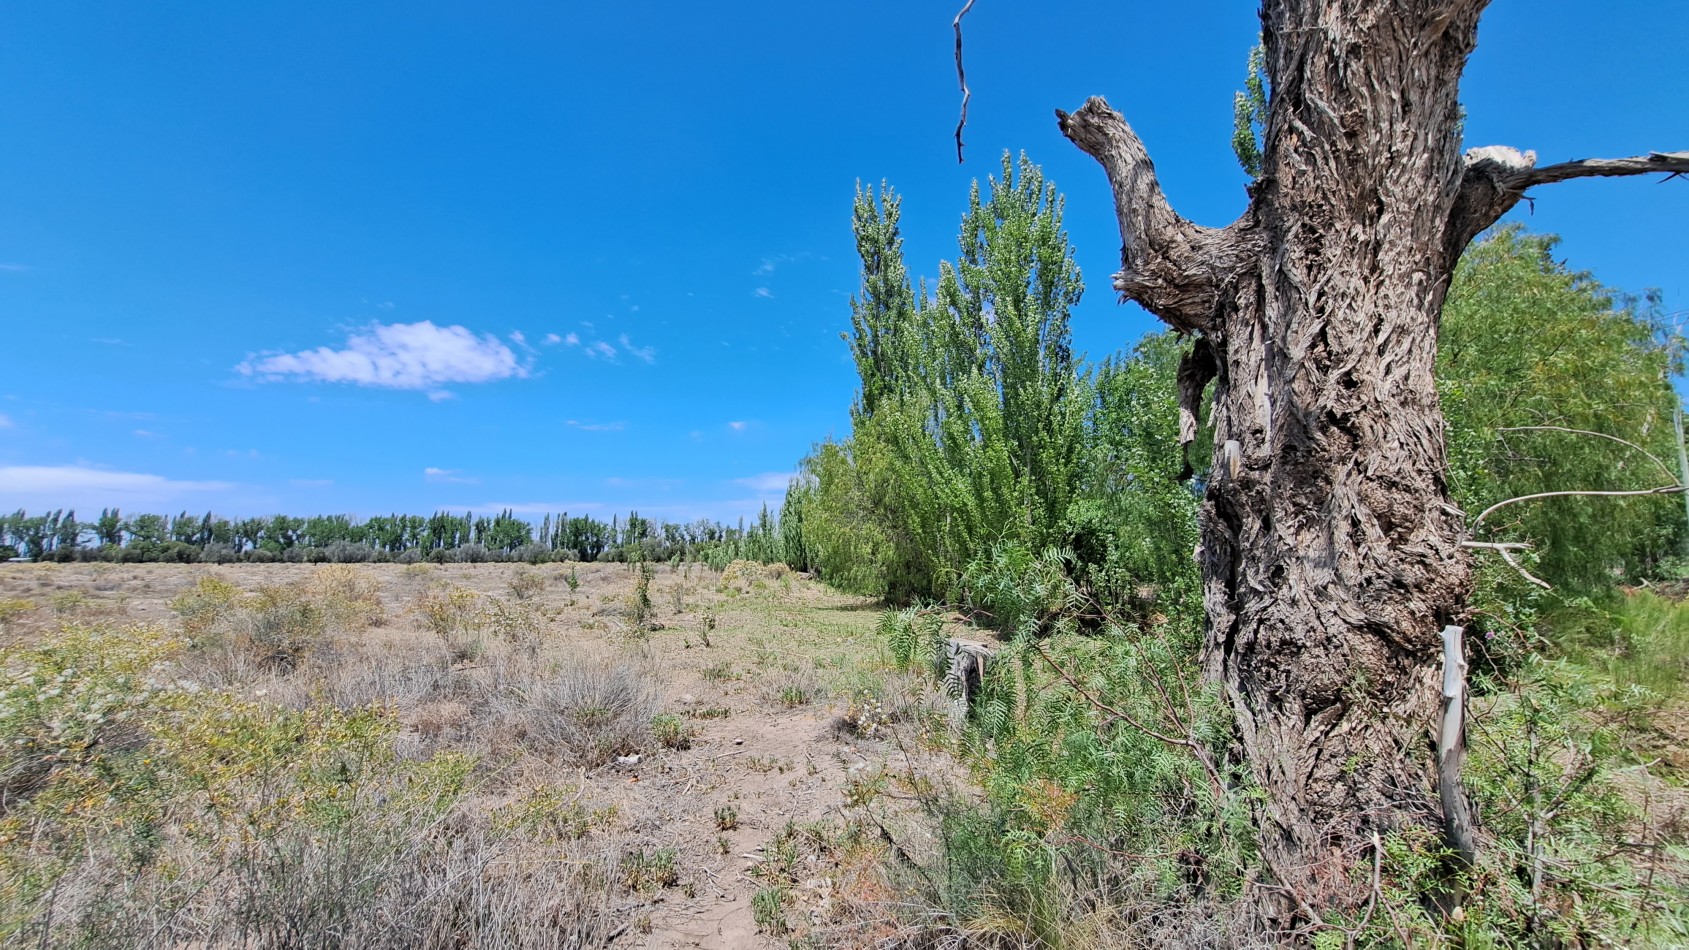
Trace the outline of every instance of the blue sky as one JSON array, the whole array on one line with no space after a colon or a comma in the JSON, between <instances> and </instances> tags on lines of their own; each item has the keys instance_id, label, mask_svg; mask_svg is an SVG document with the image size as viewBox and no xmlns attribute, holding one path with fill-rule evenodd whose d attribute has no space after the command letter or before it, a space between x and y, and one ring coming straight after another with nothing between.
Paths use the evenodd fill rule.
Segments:
<instances>
[{"instance_id":1,"label":"blue sky","mask_svg":"<svg viewBox=\"0 0 1689 950\"><path fill-rule=\"evenodd\" d=\"M844 432L855 379L841 334L857 278L848 218L855 182L889 180L902 192L910 268L930 275L950 255L969 180L994 172L1003 149L1026 150L1068 196L1067 224L1091 290L1073 317L1077 344L1096 358L1129 344L1153 325L1107 290L1119 243L1102 172L1057 134L1051 112L1105 94L1145 138L1176 208L1199 223L1224 225L1244 208L1244 179L1228 149L1232 95L1257 28L1253 3L978 3L966 22L971 104L967 164L957 167L951 135L958 105L949 25L958 2L480 3L101 4L71 1L0 9L0 451L0 509L64 507L244 514L492 509L735 518L781 496L785 476L817 439ZM1534 148L1544 161L1689 148L1689 9L1679 0L1629 0L1593 14L1587 4L1501 0L1488 12L1464 87L1470 143ZM1660 288L1670 311L1689 310L1689 183L1631 179L1550 185L1514 217L1562 236L1564 258L1617 288Z\"/></svg>"}]
</instances>

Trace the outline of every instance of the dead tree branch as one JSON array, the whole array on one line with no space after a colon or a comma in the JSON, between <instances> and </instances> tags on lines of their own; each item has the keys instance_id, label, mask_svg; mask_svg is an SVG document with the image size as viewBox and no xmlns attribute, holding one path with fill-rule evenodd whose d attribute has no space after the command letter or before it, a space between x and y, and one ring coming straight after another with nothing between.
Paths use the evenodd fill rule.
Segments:
<instances>
[{"instance_id":1,"label":"dead tree branch","mask_svg":"<svg viewBox=\"0 0 1689 950\"><path fill-rule=\"evenodd\" d=\"M1551 425L1534 425L1530 426L1503 427L1496 431L1503 432L1549 431L1590 436L1609 440L1630 447L1653 461L1666 477L1674 481L1678 478L1678 474L1670 469L1661 459L1629 440L1601 432Z\"/></svg>"},{"instance_id":2,"label":"dead tree branch","mask_svg":"<svg viewBox=\"0 0 1689 950\"><path fill-rule=\"evenodd\" d=\"M1220 291L1233 274L1240 272L1249 256L1236 225L1225 229L1202 228L1178 216L1168 204L1144 145L1125 119L1100 97L1092 97L1075 113L1056 110L1058 124L1065 137L1101 164L1111 185L1122 241L1122 270L1114 276L1114 287L1127 298L1136 301L1175 328L1186 331L1215 330Z\"/></svg>"},{"instance_id":3,"label":"dead tree branch","mask_svg":"<svg viewBox=\"0 0 1689 950\"><path fill-rule=\"evenodd\" d=\"M1675 494L1685 492L1685 486L1677 484L1649 489L1625 490L1567 490L1536 493L1503 500L1487 508L1474 519L1472 529L1474 533L1486 517L1499 509L1519 502L1554 497L1589 496L1594 497L1619 497Z\"/></svg>"},{"instance_id":4,"label":"dead tree branch","mask_svg":"<svg viewBox=\"0 0 1689 950\"><path fill-rule=\"evenodd\" d=\"M1489 146L1468 150L1459 191L1448 221L1444 246L1451 266L1472 239L1496 221L1523 198L1525 191L1535 186L1586 177L1612 177L1659 173L1674 177L1689 172L1689 152L1652 152L1645 156L1615 159L1588 159L1565 162L1538 168L1536 152L1519 150L1505 146Z\"/></svg>"},{"instance_id":5,"label":"dead tree branch","mask_svg":"<svg viewBox=\"0 0 1689 950\"><path fill-rule=\"evenodd\" d=\"M971 93L967 84L963 64L963 42L962 21L974 4L975 0L966 0L965 4L953 20L953 26L955 33L955 62L962 98L959 121L955 131L958 164L963 164L963 130L966 123Z\"/></svg>"}]
</instances>

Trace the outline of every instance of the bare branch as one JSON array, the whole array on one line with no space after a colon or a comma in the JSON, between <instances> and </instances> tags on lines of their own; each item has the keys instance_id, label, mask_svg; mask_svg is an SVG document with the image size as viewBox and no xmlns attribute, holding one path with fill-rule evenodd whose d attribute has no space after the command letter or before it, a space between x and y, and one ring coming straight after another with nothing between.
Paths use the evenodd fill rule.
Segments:
<instances>
[{"instance_id":1,"label":"bare branch","mask_svg":"<svg viewBox=\"0 0 1689 950\"><path fill-rule=\"evenodd\" d=\"M1111 185L1122 239L1122 270L1114 277L1114 286L1127 298L1136 301L1177 329L1189 331L1215 328L1220 289L1228 277L1242 267L1243 256L1233 229L1205 229L1175 215L1160 188L1152 163L1141 140L1121 116L1099 97L1092 97L1074 114L1056 110L1058 125L1067 138L1102 165Z\"/></svg>"},{"instance_id":2,"label":"bare branch","mask_svg":"<svg viewBox=\"0 0 1689 950\"><path fill-rule=\"evenodd\" d=\"M955 62L962 98L959 121L955 131L955 138L959 165L963 163L963 130L967 120L968 106L972 95L966 82L963 64L963 44L962 21L974 4L975 0L968 0L952 22L955 33Z\"/></svg>"},{"instance_id":3,"label":"bare branch","mask_svg":"<svg viewBox=\"0 0 1689 950\"><path fill-rule=\"evenodd\" d=\"M1585 177L1613 177L1657 173L1667 173L1674 175L1689 173L1689 151L1674 152L1652 152L1648 155L1616 159L1587 159L1560 163L1540 168L1522 170L1516 174L1512 183L1520 191L1539 185Z\"/></svg>"},{"instance_id":4,"label":"bare branch","mask_svg":"<svg viewBox=\"0 0 1689 950\"><path fill-rule=\"evenodd\" d=\"M1670 485L1649 489L1627 490L1570 490L1543 492L1507 499L1491 506L1479 514L1474 520L1472 528L1474 533L1486 516L1501 508L1520 502L1552 497L1585 496L1616 497L1674 494L1686 491L1684 485Z\"/></svg>"},{"instance_id":5,"label":"bare branch","mask_svg":"<svg viewBox=\"0 0 1689 950\"><path fill-rule=\"evenodd\" d=\"M1611 177L1658 173L1674 177L1689 172L1689 152L1653 152L1645 156L1615 159L1585 159L1536 168L1536 153L1503 146L1490 146L1468 150L1459 192L1451 212L1445 238L1445 249L1451 266L1470 241L1514 206L1530 187L1585 177Z\"/></svg>"},{"instance_id":6,"label":"bare branch","mask_svg":"<svg viewBox=\"0 0 1689 950\"><path fill-rule=\"evenodd\" d=\"M1522 566L1514 557L1509 548L1505 547L1494 548L1506 563L1510 566L1527 581L1545 590L1553 590L1552 586L1545 581L1533 575Z\"/></svg>"},{"instance_id":7,"label":"bare branch","mask_svg":"<svg viewBox=\"0 0 1689 950\"><path fill-rule=\"evenodd\" d=\"M1550 431L1591 436L1605 439L1625 445L1641 453L1653 461L1668 478L1674 481L1678 478L1678 474L1670 469L1656 456L1632 442L1619 437L1596 431L1549 425L1504 427L1497 430L1501 432Z\"/></svg>"}]
</instances>

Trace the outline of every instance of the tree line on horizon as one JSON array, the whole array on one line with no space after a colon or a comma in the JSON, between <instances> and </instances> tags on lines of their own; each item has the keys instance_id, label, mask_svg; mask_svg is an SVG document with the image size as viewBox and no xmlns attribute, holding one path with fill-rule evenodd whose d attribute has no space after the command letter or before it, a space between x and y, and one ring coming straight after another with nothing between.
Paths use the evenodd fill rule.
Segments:
<instances>
[{"instance_id":1,"label":"tree line on horizon","mask_svg":"<svg viewBox=\"0 0 1689 950\"><path fill-rule=\"evenodd\" d=\"M604 521L588 515L546 514L536 524L506 509L490 516L439 511L430 516L394 514L363 519L345 514L230 518L214 515L139 513L127 516L118 508L102 508L96 520L79 521L74 510L60 509L33 515L23 510L0 516L0 560L15 558L61 562L96 561L135 563L399 562L558 561L667 561L676 559L724 564L737 559L776 561L785 557L778 521L765 505L755 520L734 525L702 518L684 524L643 517L636 511Z\"/></svg>"}]
</instances>

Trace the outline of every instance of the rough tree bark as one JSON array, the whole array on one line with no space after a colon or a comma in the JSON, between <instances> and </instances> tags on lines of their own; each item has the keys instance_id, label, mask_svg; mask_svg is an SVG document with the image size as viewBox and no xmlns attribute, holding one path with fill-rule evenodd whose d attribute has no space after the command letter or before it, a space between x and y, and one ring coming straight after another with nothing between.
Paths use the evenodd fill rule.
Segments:
<instances>
[{"instance_id":1,"label":"rough tree bark","mask_svg":"<svg viewBox=\"0 0 1689 950\"><path fill-rule=\"evenodd\" d=\"M1271 92L1263 168L1244 216L1215 230L1184 221L1168 206L1143 145L1122 117L1099 98L1057 118L1064 135L1101 163L1110 181L1124 244L1115 288L1200 342L1179 380L1188 413L1211 381L1215 463L1204 500L1202 561L1208 622L1203 669L1230 695L1240 751L1267 795L1256 816L1269 881L1261 903L1270 926L1293 929L1323 910L1357 906L1366 899L1365 876L1350 871L1371 853L1375 833L1406 827L1441 828L1430 737L1439 701L1440 628L1459 622L1471 587L1462 512L1449 503L1443 425L1432 377L1439 317L1454 265L1465 246L1535 185L1577 177L1689 170L1689 152L1534 168L1534 156L1502 147L1460 152L1458 86L1485 0L1265 0L1261 14Z\"/></svg>"}]
</instances>

